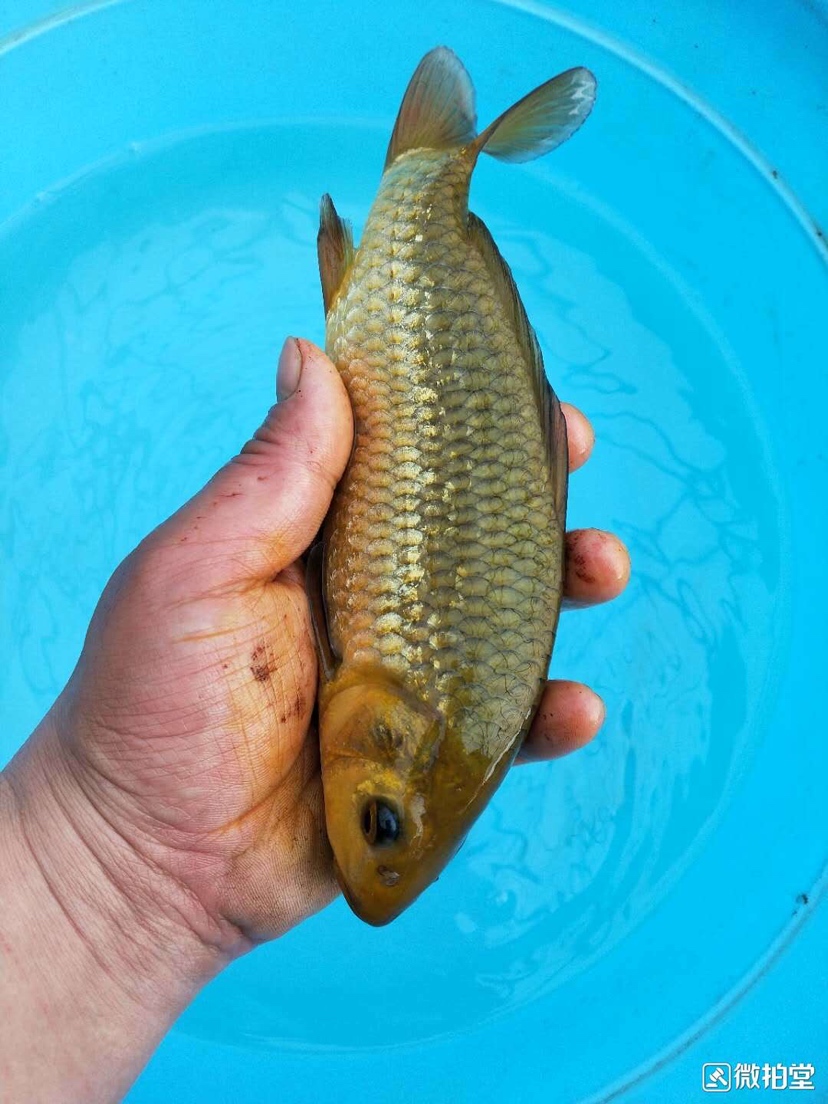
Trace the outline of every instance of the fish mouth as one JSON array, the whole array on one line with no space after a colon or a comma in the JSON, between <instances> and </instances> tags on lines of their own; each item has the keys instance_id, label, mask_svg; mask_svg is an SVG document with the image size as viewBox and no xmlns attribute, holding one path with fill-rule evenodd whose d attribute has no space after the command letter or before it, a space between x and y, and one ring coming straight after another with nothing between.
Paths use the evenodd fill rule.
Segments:
<instances>
[{"instance_id":1,"label":"fish mouth","mask_svg":"<svg viewBox=\"0 0 828 1104\"><path fill-rule=\"evenodd\" d=\"M414 897L404 892L393 893L393 890L399 882L399 873L391 868L379 866L376 871L379 884L376 890L357 891L344 876L339 864L334 860L334 868L337 880L349 907L360 920L374 927L384 927L398 917L412 902ZM383 871L387 872L383 880ZM396 875L393 879L388 875Z\"/></svg>"}]
</instances>

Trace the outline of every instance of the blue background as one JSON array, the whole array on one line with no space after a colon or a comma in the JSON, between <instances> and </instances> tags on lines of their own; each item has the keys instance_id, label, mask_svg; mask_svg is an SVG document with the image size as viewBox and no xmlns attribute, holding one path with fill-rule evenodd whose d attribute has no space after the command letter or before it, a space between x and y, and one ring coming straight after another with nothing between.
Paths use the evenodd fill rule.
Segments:
<instances>
[{"instance_id":1,"label":"blue background","mask_svg":"<svg viewBox=\"0 0 828 1104\"><path fill-rule=\"evenodd\" d=\"M76 659L95 600L116 563L242 444L272 400L275 356L286 332L323 336L314 247L318 196L327 189L359 229L371 200L402 89L421 54L441 41L458 50L477 84L481 124L559 69L587 63L600 79L596 113L569 145L531 166L480 165L471 196L512 265L556 389L591 415L599 435L594 461L572 481L570 524L615 528L631 546L636 571L628 593L611 607L566 617L553 672L590 681L608 700L609 720L596 745L562 763L514 772L441 882L396 924L380 932L361 926L341 903L226 971L182 1017L131 1094L130 1101L477 1100L700 1100L702 1062L814 1062L818 1099L828 1099L825 743L821 702L825 649L826 249L818 223L828 221L828 9L822 4L473 3L323 4L114 1L59 11L50 4L8 0L0 12L0 301L2 644L0 758L12 754L60 689Z\"/></svg>"}]
</instances>

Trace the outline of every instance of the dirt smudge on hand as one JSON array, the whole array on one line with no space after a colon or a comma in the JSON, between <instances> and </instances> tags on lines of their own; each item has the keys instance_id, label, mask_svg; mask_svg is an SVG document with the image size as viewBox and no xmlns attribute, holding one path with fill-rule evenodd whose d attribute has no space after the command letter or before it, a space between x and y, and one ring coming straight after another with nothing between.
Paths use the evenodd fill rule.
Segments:
<instances>
[{"instance_id":1,"label":"dirt smudge on hand","mask_svg":"<svg viewBox=\"0 0 828 1104\"><path fill-rule=\"evenodd\" d=\"M258 644L254 649L251 656L250 670L254 678L260 682L265 682L269 680L272 673L273 669L266 645L262 644Z\"/></svg>"}]
</instances>

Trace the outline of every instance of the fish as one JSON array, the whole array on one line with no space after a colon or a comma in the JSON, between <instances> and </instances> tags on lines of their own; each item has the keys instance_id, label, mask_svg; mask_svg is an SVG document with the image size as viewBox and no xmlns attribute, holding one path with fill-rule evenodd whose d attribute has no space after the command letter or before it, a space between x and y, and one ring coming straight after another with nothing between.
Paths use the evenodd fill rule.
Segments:
<instances>
[{"instance_id":1,"label":"fish","mask_svg":"<svg viewBox=\"0 0 828 1104\"><path fill-rule=\"evenodd\" d=\"M425 55L410 80L393 129L381 182L358 245L327 194L321 201L318 256L326 321L326 349L347 389L354 415L354 445L317 542L307 558L306 583L319 663L318 717L325 820L338 882L354 914L371 925L385 925L400 915L440 875L503 778L528 731L546 681L562 598L568 466L566 422L545 372L541 351L512 275L484 222L467 209L471 175L481 152L507 162L526 162L554 149L575 132L592 109L597 81L585 67L571 69L536 88L478 134L473 83L457 55L442 45Z\"/></svg>"}]
</instances>

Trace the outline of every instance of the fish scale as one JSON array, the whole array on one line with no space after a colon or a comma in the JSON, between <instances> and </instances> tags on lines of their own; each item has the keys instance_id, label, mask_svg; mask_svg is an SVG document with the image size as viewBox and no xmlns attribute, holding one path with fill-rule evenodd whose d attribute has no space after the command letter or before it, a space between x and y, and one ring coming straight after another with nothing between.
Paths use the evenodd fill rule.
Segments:
<instances>
[{"instance_id":1,"label":"fish scale","mask_svg":"<svg viewBox=\"0 0 828 1104\"><path fill-rule=\"evenodd\" d=\"M356 437L352 459L327 523L327 593L346 596L346 601L328 601L330 641L349 664L382 664L444 714L450 732L462 722L462 739L492 757L502 753L522 729L546 671L551 645L549 626L560 585L560 539L549 524L552 491L530 370L484 263L468 237L463 208L470 170L455 157L421 151L403 158L387 173L367 222L350 278L328 317L328 349L348 389L354 409Z\"/></svg>"},{"instance_id":2,"label":"fish scale","mask_svg":"<svg viewBox=\"0 0 828 1104\"><path fill-rule=\"evenodd\" d=\"M326 346L347 388L354 413L354 448L325 523L321 541L310 553L305 577L320 661L319 730L326 826L340 885L356 914L371 924L387 924L435 880L504 776L537 707L552 648L561 596L568 461L565 423L512 278L485 226L467 208L470 175L481 152L506 160L530 160L570 137L591 109L596 82L585 69L569 70L536 89L477 135L472 81L456 55L442 46L426 55L409 82L391 139L381 185L357 248L328 196L322 200L318 250L327 323Z\"/></svg>"}]
</instances>

